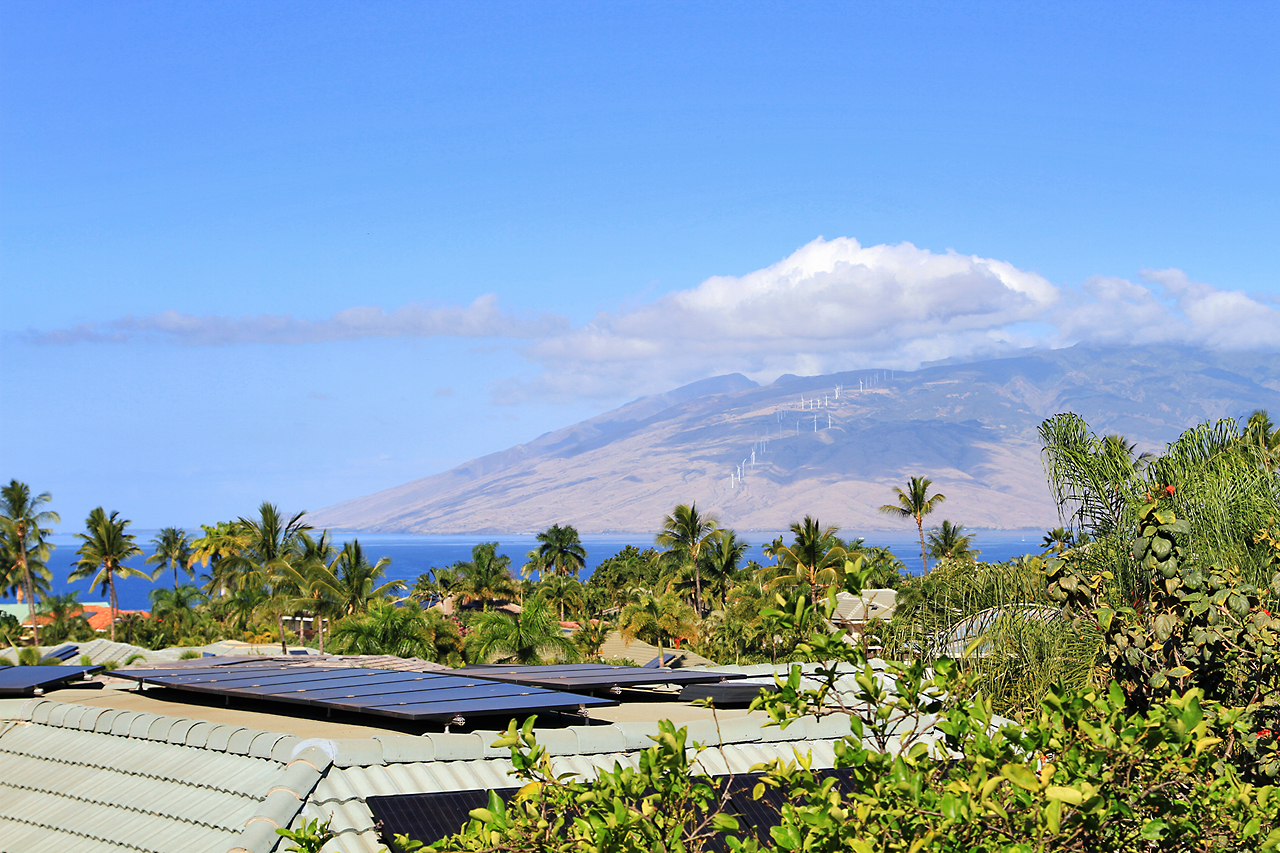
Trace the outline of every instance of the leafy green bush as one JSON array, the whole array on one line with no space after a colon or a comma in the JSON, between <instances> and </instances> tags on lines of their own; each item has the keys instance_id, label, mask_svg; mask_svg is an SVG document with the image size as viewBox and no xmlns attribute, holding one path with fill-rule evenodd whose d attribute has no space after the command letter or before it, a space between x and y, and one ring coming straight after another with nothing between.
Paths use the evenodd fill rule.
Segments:
<instances>
[{"instance_id":1,"label":"leafy green bush","mask_svg":"<svg viewBox=\"0 0 1280 853\"><path fill-rule=\"evenodd\" d=\"M802 755L752 768L764 774L753 796L772 788L785 792L786 802L763 845L786 851L882 851L892 853L1031 850L1278 850L1280 845L1277 789L1249 783L1232 759L1241 741L1253 733L1250 714L1206 699L1201 689L1155 698L1143 712L1130 712L1121 686L1049 689L1037 710L1016 723L993 715L989 702L965 683L965 670L953 662L889 664L885 680L859 649L830 634L813 634L802 649L824 665L803 682L797 666L775 693L763 693L753 704L784 728L808 715L845 714L851 735L836 744L837 767L853 770L852 795L843 794ZM618 764L588 781L557 777L528 720L518 729L514 721L496 745L510 749L515 774L526 784L508 805L492 794L487 808L475 810L461 833L432 845L434 850L620 851L677 850L693 853L724 843L734 853L753 853L763 842L727 810L722 783L692 770L699 746L687 750L686 731L663 721L654 745L640 754L635 768ZM854 668L853 695L837 689L837 680Z\"/></svg>"}]
</instances>

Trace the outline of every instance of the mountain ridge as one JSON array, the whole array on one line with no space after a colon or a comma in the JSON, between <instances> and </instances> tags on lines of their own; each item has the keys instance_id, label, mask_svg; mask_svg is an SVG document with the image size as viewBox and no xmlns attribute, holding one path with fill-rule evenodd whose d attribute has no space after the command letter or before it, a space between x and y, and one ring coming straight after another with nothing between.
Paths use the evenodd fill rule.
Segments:
<instances>
[{"instance_id":1,"label":"mountain ridge","mask_svg":"<svg viewBox=\"0 0 1280 853\"><path fill-rule=\"evenodd\" d=\"M913 371L861 370L812 377L784 376L765 386L738 374L725 374L647 397L442 472L316 511L310 520L318 526L378 532L505 534L538 531L556 522L573 524L583 533L651 533L674 504L695 501L738 529L778 530L807 513L849 529L884 529L886 519L875 511L908 476L929 476L949 499L940 513L970 527L1005 529L1052 526L1057 521L1039 459L1037 424L1060 411L1077 411L1096 432L1119 432L1145 449L1157 449L1194 423L1226 416L1242 417L1258 407L1280 412L1280 355L1226 354L1158 347L1108 348L1078 346L960 364L932 365ZM746 469L740 482L736 472L745 459Z\"/></svg>"}]
</instances>

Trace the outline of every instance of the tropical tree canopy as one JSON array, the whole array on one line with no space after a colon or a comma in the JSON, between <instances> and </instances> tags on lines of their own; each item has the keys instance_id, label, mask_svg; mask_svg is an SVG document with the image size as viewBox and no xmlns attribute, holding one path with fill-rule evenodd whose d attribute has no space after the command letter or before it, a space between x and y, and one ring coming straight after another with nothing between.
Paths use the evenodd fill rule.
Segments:
<instances>
[{"instance_id":1,"label":"tropical tree canopy","mask_svg":"<svg viewBox=\"0 0 1280 853\"><path fill-rule=\"evenodd\" d=\"M529 665L537 665L555 661L569 663L579 662L581 656L577 647L561 628L555 615L544 601L534 598L519 612L490 610L477 614L470 623L466 643L468 660L478 663L506 662Z\"/></svg>"},{"instance_id":2,"label":"tropical tree canopy","mask_svg":"<svg viewBox=\"0 0 1280 853\"><path fill-rule=\"evenodd\" d=\"M111 613L111 639L115 641L115 625L119 610L115 579L131 577L153 579L149 573L124 565L124 561L143 553L134 536L126 532L131 522L120 517L118 512L113 511L108 515L101 506L92 510L86 521L86 533L75 535L83 542L77 552L78 558L68 580L79 580L93 576L90 585L108 594Z\"/></svg>"},{"instance_id":3,"label":"tropical tree canopy","mask_svg":"<svg viewBox=\"0 0 1280 853\"><path fill-rule=\"evenodd\" d=\"M664 518L662 530L656 537L656 544L680 560L683 564L692 566L695 584L695 607L699 613L703 613L703 603L699 558L704 544L711 533L719 527L719 521L712 515L699 513L694 503L677 505L671 514Z\"/></svg>"},{"instance_id":4,"label":"tropical tree canopy","mask_svg":"<svg viewBox=\"0 0 1280 853\"><path fill-rule=\"evenodd\" d=\"M893 489L898 502L879 506L879 512L897 517L914 519L917 525L920 542L922 563L926 573L928 568L923 522L924 517L934 511L936 507L947 499L940 493L929 495L932 480L922 477L911 477L907 489L897 488Z\"/></svg>"},{"instance_id":5,"label":"tropical tree canopy","mask_svg":"<svg viewBox=\"0 0 1280 853\"><path fill-rule=\"evenodd\" d=\"M194 553L185 531L175 527L165 527L152 541L154 552L144 560L146 564L158 564L161 569L167 567L171 569L173 574L173 588L178 588L178 570L183 571L189 578L194 577Z\"/></svg>"},{"instance_id":6,"label":"tropical tree canopy","mask_svg":"<svg viewBox=\"0 0 1280 853\"><path fill-rule=\"evenodd\" d=\"M663 648L669 648L672 640L693 638L696 628L696 613L680 596L673 592L658 596L643 591L634 601L623 608L619 618L619 629L625 641L638 639L656 646L661 654Z\"/></svg>"},{"instance_id":7,"label":"tropical tree canopy","mask_svg":"<svg viewBox=\"0 0 1280 853\"><path fill-rule=\"evenodd\" d=\"M367 611L342 619L334 625L330 644L336 653L364 655L394 655L407 658L415 658L454 666L462 664L462 642L458 626L435 609L424 610L416 602L408 601L398 605L382 599L376 599L371 602Z\"/></svg>"},{"instance_id":8,"label":"tropical tree canopy","mask_svg":"<svg viewBox=\"0 0 1280 853\"><path fill-rule=\"evenodd\" d=\"M537 550L538 565L542 567L553 567L558 574L576 576L585 567L587 560L587 552L581 543L578 531L571 525L561 526L558 522L536 536L539 546Z\"/></svg>"},{"instance_id":9,"label":"tropical tree canopy","mask_svg":"<svg viewBox=\"0 0 1280 853\"><path fill-rule=\"evenodd\" d=\"M408 587L403 581L395 580L379 583L392 563L390 557L382 557L374 564L369 563L358 540L354 540L345 544L333 563L332 572L337 582L337 591L345 612L349 614L365 610L373 600L384 597L393 592L402 592Z\"/></svg>"},{"instance_id":10,"label":"tropical tree canopy","mask_svg":"<svg viewBox=\"0 0 1280 853\"><path fill-rule=\"evenodd\" d=\"M777 583L802 586L816 600L822 597L823 591L833 585L839 585L843 578L843 568L848 555L846 549L837 535L839 528L835 526L823 527L817 518L806 516L801 522L793 523L790 528L794 538L792 544L775 549L779 569Z\"/></svg>"},{"instance_id":11,"label":"tropical tree canopy","mask_svg":"<svg viewBox=\"0 0 1280 853\"><path fill-rule=\"evenodd\" d=\"M305 511L286 518L272 502L262 502L256 519L240 518L234 535L240 544L238 552L219 559L222 581L232 589L251 584L269 589L268 600L260 607L274 610L282 652L286 651L286 638L283 620L285 613L295 611L297 601L302 595L296 567L305 557L306 541L303 534L312 529L303 519Z\"/></svg>"},{"instance_id":12,"label":"tropical tree canopy","mask_svg":"<svg viewBox=\"0 0 1280 853\"><path fill-rule=\"evenodd\" d=\"M517 593L515 581L509 572L510 558L497 553L498 542L483 542L473 547L471 561L458 563L453 567L457 572L458 580L454 590L465 603L475 602L509 601L514 599Z\"/></svg>"},{"instance_id":13,"label":"tropical tree canopy","mask_svg":"<svg viewBox=\"0 0 1280 853\"><path fill-rule=\"evenodd\" d=\"M973 535L963 533L963 525L953 523L945 519L940 526L932 529L927 537L929 555L937 561L946 558L964 560L976 559L981 552L972 548Z\"/></svg>"},{"instance_id":14,"label":"tropical tree canopy","mask_svg":"<svg viewBox=\"0 0 1280 853\"><path fill-rule=\"evenodd\" d=\"M0 550L4 555L4 562L9 568L3 580L3 586L10 590L19 582L27 600L35 645L39 645L38 628L36 617L37 597L42 591L37 579L47 575L45 564L53 547L45 541L52 531L47 525L60 522L58 513L40 508L51 501L51 493L45 492L33 496L28 485L14 479L0 489Z\"/></svg>"}]
</instances>

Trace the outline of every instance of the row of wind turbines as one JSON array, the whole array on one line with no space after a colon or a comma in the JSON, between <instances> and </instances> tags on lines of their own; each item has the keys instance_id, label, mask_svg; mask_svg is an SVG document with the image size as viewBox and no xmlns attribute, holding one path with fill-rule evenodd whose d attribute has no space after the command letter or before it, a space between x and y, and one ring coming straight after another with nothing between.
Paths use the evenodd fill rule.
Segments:
<instances>
[{"instance_id":1,"label":"row of wind turbines","mask_svg":"<svg viewBox=\"0 0 1280 853\"><path fill-rule=\"evenodd\" d=\"M837 384L832 392L806 399L803 394L799 395L798 405L779 406L775 410L777 425L777 438L783 438L784 425L787 421L786 412L813 412L813 432L818 432L820 428L820 410L826 410L827 422L825 429L831 429L834 425L832 409L838 406L843 386ZM749 471L754 470L758 452L761 456L768 451L768 443L772 438L772 427L753 442L749 456L731 469L728 480L728 489L733 490L742 486ZM881 371L859 380L858 394L879 386L892 376L892 371ZM807 420L807 414L795 420L795 436L800 436L802 423Z\"/></svg>"}]
</instances>

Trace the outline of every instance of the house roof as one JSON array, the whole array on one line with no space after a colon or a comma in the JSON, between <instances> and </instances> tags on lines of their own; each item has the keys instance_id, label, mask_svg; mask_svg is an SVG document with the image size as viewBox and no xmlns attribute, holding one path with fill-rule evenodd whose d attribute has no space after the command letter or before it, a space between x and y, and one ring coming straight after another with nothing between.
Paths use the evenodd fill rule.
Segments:
<instances>
[{"instance_id":1,"label":"house roof","mask_svg":"<svg viewBox=\"0 0 1280 853\"><path fill-rule=\"evenodd\" d=\"M181 851L247 851L261 853L278 849L277 826L297 826L308 818L332 818L337 837L325 850L370 853L382 849L365 798L375 795L508 787L513 783L508 752L491 747L499 732L405 734L380 728L160 699L110 687L94 691L61 691L52 698L0 701L0 836L18 849ZM765 726L762 715L720 711L718 726L707 709L647 702L618 715L617 721L537 730L559 771L593 775L597 767L634 763L638 752L651 745L657 719L674 716L690 727L690 740L716 745L700 758L708 773L743 772L757 762L794 756L793 749L812 752L816 768L833 766L833 741L849 731L845 717L807 718L785 730Z\"/></svg>"}]
</instances>

